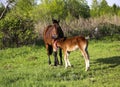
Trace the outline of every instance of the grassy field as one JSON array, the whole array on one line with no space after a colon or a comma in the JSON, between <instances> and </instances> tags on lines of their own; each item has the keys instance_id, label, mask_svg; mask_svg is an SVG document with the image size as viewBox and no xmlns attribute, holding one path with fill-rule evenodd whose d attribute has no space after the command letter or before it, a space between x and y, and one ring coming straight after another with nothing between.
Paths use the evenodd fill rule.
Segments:
<instances>
[{"instance_id":1,"label":"grassy field","mask_svg":"<svg viewBox=\"0 0 120 87\"><path fill-rule=\"evenodd\" d=\"M88 50L90 55L90 70L87 72L85 72L85 67L84 60L80 52L78 51L72 52L69 57L70 61L73 66L73 67L66 69L62 66L56 66L58 67L50 66L48 64L48 60L44 46L40 45L41 46L27 46L16 48L9 48L4 50L0 50L0 87L120 87L120 41L106 41L102 40L104 41L89 41L89 46ZM53 63L53 55L52 57L52 65Z\"/></svg>"}]
</instances>

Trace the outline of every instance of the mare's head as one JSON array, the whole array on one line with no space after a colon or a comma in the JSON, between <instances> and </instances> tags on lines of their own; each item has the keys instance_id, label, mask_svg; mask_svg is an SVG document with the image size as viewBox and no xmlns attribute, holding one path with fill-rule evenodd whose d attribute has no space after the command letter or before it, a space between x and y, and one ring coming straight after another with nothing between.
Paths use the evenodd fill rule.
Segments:
<instances>
[{"instance_id":1,"label":"mare's head","mask_svg":"<svg viewBox=\"0 0 120 87\"><path fill-rule=\"evenodd\" d=\"M53 25L54 26L52 32L52 39L56 39L59 38L61 26L60 28L59 24L60 20L58 20L52 19Z\"/></svg>"},{"instance_id":2,"label":"mare's head","mask_svg":"<svg viewBox=\"0 0 120 87\"><path fill-rule=\"evenodd\" d=\"M57 20L52 18L52 23L55 24L59 25L60 20Z\"/></svg>"}]
</instances>

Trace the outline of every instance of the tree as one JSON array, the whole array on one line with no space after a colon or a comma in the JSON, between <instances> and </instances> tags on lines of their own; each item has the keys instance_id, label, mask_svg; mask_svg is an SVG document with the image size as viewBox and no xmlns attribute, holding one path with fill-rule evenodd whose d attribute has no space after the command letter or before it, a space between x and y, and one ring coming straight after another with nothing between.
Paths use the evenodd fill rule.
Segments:
<instances>
[{"instance_id":1,"label":"tree","mask_svg":"<svg viewBox=\"0 0 120 87\"><path fill-rule=\"evenodd\" d=\"M34 0L18 0L12 11L15 12L16 10L16 14L22 17L30 17L30 12L32 11L34 3Z\"/></svg>"},{"instance_id":2,"label":"tree","mask_svg":"<svg viewBox=\"0 0 120 87\"><path fill-rule=\"evenodd\" d=\"M99 4L97 0L92 0L91 11L90 10L91 16L95 17L93 16L99 16Z\"/></svg>"},{"instance_id":3,"label":"tree","mask_svg":"<svg viewBox=\"0 0 120 87\"><path fill-rule=\"evenodd\" d=\"M34 21L31 19L30 14L30 13L32 9L33 4L33 0L21 0L17 1L15 6L13 7L12 8L9 13L7 13L5 17L2 20L1 18L0 25L0 44L2 43L4 45L9 47L10 46L14 46L12 47L16 46L28 44L34 42L34 40L36 37L36 35L34 31Z\"/></svg>"},{"instance_id":4,"label":"tree","mask_svg":"<svg viewBox=\"0 0 120 87\"><path fill-rule=\"evenodd\" d=\"M111 6L112 10L112 14L115 15L119 15L120 11L120 7L115 4L113 4L112 8Z\"/></svg>"},{"instance_id":5,"label":"tree","mask_svg":"<svg viewBox=\"0 0 120 87\"><path fill-rule=\"evenodd\" d=\"M47 20L47 21L53 17L57 18L66 19L66 17L70 15L75 18L77 18L81 17L86 18L90 17L90 10L88 5L87 4L86 0L41 0L41 2L38 7L37 5L33 11L33 12L37 14L32 16L36 19L36 17L40 19L41 20Z\"/></svg>"},{"instance_id":6,"label":"tree","mask_svg":"<svg viewBox=\"0 0 120 87\"><path fill-rule=\"evenodd\" d=\"M0 3L0 13L1 15L4 9L4 7L2 3Z\"/></svg>"},{"instance_id":7,"label":"tree","mask_svg":"<svg viewBox=\"0 0 120 87\"><path fill-rule=\"evenodd\" d=\"M7 3L5 4L8 4L3 6L3 3L2 5L4 8L3 12L1 12L0 17L0 19L4 18L4 17L10 9L14 4L15 0L6 0Z\"/></svg>"},{"instance_id":8,"label":"tree","mask_svg":"<svg viewBox=\"0 0 120 87\"><path fill-rule=\"evenodd\" d=\"M111 10L109 5L108 4L106 0L102 0L100 4L100 9L99 7L100 15L110 14L109 13L111 14Z\"/></svg>"},{"instance_id":9,"label":"tree","mask_svg":"<svg viewBox=\"0 0 120 87\"><path fill-rule=\"evenodd\" d=\"M90 17L90 10L88 5L87 4L86 0L70 0L66 1L68 0L64 1L66 2L66 5L65 5L68 12L69 13L74 17L77 18L81 17L86 18Z\"/></svg>"}]
</instances>

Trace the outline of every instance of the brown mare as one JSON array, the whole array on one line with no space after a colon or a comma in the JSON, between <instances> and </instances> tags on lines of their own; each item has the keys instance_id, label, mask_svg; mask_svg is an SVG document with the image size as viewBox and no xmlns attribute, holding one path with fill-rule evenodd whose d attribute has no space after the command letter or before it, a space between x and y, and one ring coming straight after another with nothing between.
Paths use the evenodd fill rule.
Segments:
<instances>
[{"instance_id":1,"label":"brown mare","mask_svg":"<svg viewBox=\"0 0 120 87\"><path fill-rule=\"evenodd\" d=\"M45 29L43 35L44 40L47 51L49 66L51 63L50 56L52 53L53 51L54 59L54 64L56 67L59 63L57 56L57 51L54 51L53 48L53 43L55 39L64 37L64 34L59 24L59 21L52 19L53 24L52 25L48 25ZM62 61L62 51L63 50L59 49L60 62L61 66L63 64Z\"/></svg>"},{"instance_id":2,"label":"brown mare","mask_svg":"<svg viewBox=\"0 0 120 87\"><path fill-rule=\"evenodd\" d=\"M76 37L63 38L55 40L54 44L54 48L56 51L58 47L63 49L64 55L65 64L65 68L67 68L67 67L72 65L70 63L68 57L71 51L73 51L77 49L80 49L81 52L84 57L86 66L86 70L85 70L86 72L89 68L90 67L89 62L89 55L87 49L88 45L88 41L84 38L86 37L80 36L74 36Z\"/></svg>"}]
</instances>

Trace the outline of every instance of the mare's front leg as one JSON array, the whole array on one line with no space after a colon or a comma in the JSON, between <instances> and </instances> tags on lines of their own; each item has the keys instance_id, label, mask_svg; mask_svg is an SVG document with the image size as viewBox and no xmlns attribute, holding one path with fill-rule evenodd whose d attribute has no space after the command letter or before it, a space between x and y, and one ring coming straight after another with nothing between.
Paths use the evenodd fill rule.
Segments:
<instances>
[{"instance_id":1,"label":"mare's front leg","mask_svg":"<svg viewBox=\"0 0 120 87\"><path fill-rule=\"evenodd\" d=\"M60 65L59 64L59 63L57 55L57 51L55 51L53 52L54 60L54 66Z\"/></svg>"},{"instance_id":2,"label":"mare's front leg","mask_svg":"<svg viewBox=\"0 0 120 87\"><path fill-rule=\"evenodd\" d=\"M55 45L53 45L53 50L54 62L54 66L60 65L59 64L59 63L57 55L57 49Z\"/></svg>"},{"instance_id":3,"label":"mare's front leg","mask_svg":"<svg viewBox=\"0 0 120 87\"><path fill-rule=\"evenodd\" d=\"M63 65L62 58L62 49L60 47L59 51L60 61L60 65Z\"/></svg>"}]
</instances>

